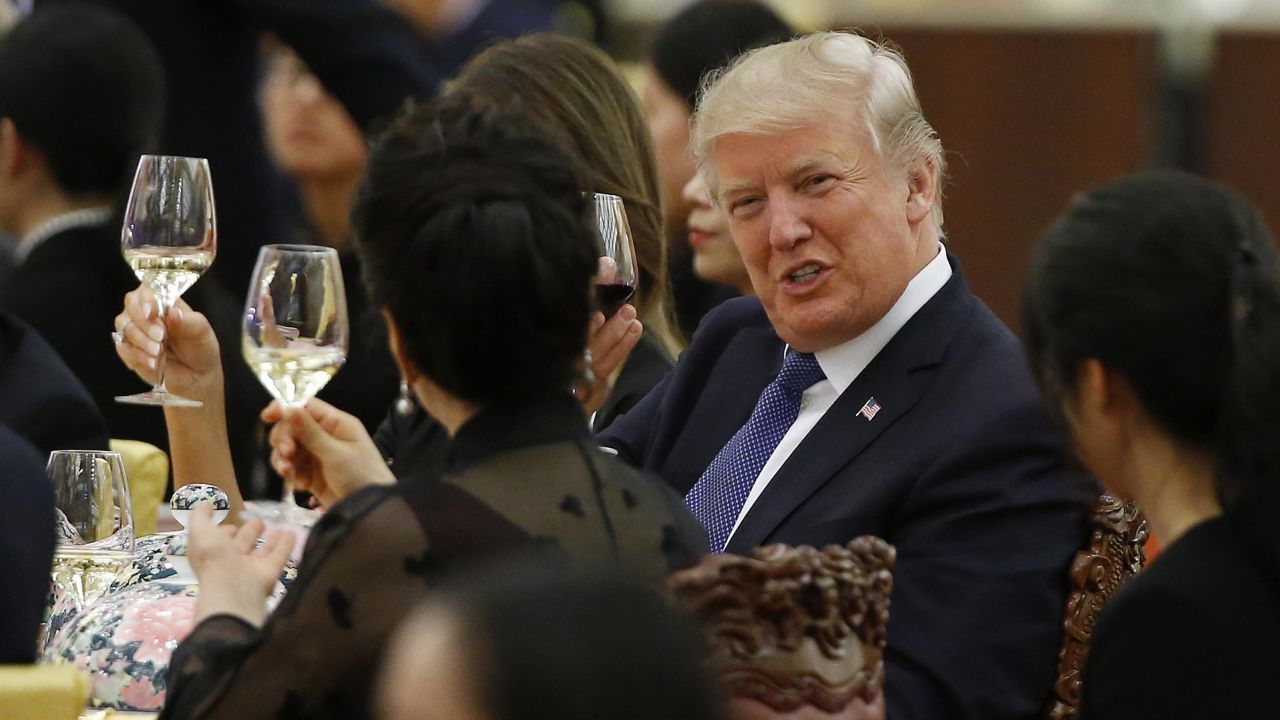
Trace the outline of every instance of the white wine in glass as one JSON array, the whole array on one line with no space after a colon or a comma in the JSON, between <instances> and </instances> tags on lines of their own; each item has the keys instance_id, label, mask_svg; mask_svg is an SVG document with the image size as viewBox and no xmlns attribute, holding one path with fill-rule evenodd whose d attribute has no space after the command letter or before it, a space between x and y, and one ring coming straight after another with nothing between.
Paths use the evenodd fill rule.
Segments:
<instances>
[{"instance_id":1,"label":"white wine in glass","mask_svg":"<svg viewBox=\"0 0 1280 720\"><path fill-rule=\"evenodd\" d=\"M134 528L130 498L122 458L118 452L68 450L51 452L46 470L54 489L57 544L53 561L52 578L59 591L68 595L82 608L105 594L120 575L133 562Z\"/></svg>"},{"instance_id":2,"label":"white wine in glass","mask_svg":"<svg viewBox=\"0 0 1280 720\"><path fill-rule=\"evenodd\" d=\"M143 155L139 161L122 228L122 253L140 282L150 288L157 298L162 324L169 310L212 264L216 251L216 215L211 180L207 160L200 158ZM115 397L119 403L188 407L200 407L202 403L169 393L164 382L164 352L163 346L157 364L157 382L150 392Z\"/></svg>"},{"instance_id":3,"label":"white wine in glass","mask_svg":"<svg viewBox=\"0 0 1280 720\"><path fill-rule=\"evenodd\" d=\"M267 245L260 250L248 293L243 318L243 354L247 363L271 395L287 407L301 407L325 386L345 362L349 338L349 332L345 291L338 254L332 248L308 245ZM287 478L282 500L284 509L294 506Z\"/></svg>"}]
</instances>

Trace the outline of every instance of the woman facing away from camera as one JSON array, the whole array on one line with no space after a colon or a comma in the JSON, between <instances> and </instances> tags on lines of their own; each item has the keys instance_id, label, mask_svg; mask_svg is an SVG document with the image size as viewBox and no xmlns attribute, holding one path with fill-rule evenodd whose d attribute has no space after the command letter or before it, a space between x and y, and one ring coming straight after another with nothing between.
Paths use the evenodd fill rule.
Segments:
<instances>
[{"instance_id":1,"label":"woman facing away from camera","mask_svg":"<svg viewBox=\"0 0 1280 720\"><path fill-rule=\"evenodd\" d=\"M582 189L621 196L632 228L640 277L635 296L604 324L603 315L593 321L604 333L627 332L639 339L621 366L597 354L592 365L600 380L584 402L592 412L592 429L599 432L637 403L670 369L681 344L671 310L668 287L662 204L650 135L638 100L615 64L604 52L584 41L551 34L534 34L493 45L473 58L450 85L449 92L464 92L485 107L517 107L531 116L575 160L585 181ZM447 453L447 437L439 423L417 408L409 413L392 412L375 434L375 441L397 476L437 466ZM283 474L292 470L292 440L281 440L281 432L274 433L274 468Z\"/></svg>"},{"instance_id":2,"label":"woman facing away from camera","mask_svg":"<svg viewBox=\"0 0 1280 720\"><path fill-rule=\"evenodd\" d=\"M704 534L673 492L602 454L590 438L583 409L569 389L581 372L592 308L592 286L597 256L579 179L569 158L524 115L477 111L463 95L455 94L402 116L374 147L353 218L372 298L386 316L392 353L417 399L452 436L446 471L394 479L359 422L347 414L292 410L287 417L311 451L300 482L331 507L312 531L294 589L268 619L264 602L284 559L278 539L253 549L261 523L215 529L206 512L195 516L189 558L202 583L195 628L174 654L164 718L366 717L373 673L390 630L439 579L461 566L533 544L581 560L606 560L653 581L694 562L705 549ZM201 316L184 308L169 323L169 346L178 367L169 374L170 389L209 398L209 381L192 367L217 375ZM150 358L129 341L120 355L148 376ZM148 326L148 316L134 313L137 297L126 303L132 322Z\"/></svg>"},{"instance_id":3,"label":"woman facing away from camera","mask_svg":"<svg viewBox=\"0 0 1280 720\"><path fill-rule=\"evenodd\" d=\"M1114 494L1137 501L1166 550L1111 601L1098 621L1083 678L1082 720L1157 718L1252 718L1270 714L1280 665L1280 536L1275 529L1280 508L1280 290L1276 250L1256 211L1221 187L1188 175L1152 172L1123 179L1079 199L1048 234L1035 255L1024 299L1024 319L1030 360L1051 402L1059 409L1082 460Z\"/></svg>"}]
</instances>

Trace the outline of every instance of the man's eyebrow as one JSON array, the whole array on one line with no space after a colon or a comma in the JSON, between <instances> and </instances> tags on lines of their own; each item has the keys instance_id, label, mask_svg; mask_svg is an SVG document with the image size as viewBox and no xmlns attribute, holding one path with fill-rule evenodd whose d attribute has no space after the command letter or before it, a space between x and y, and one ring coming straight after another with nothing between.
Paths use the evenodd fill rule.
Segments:
<instances>
[{"instance_id":1,"label":"man's eyebrow","mask_svg":"<svg viewBox=\"0 0 1280 720\"><path fill-rule=\"evenodd\" d=\"M758 188L758 183L749 180L745 180L721 185L719 189L719 196L721 200L735 194L751 191Z\"/></svg>"},{"instance_id":2,"label":"man's eyebrow","mask_svg":"<svg viewBox=\"0 0 1280 720\"><path fill-rule=\"evenodd\" d=\"M786 176L791 178L808 173L819 167L827 167L834 163L842 163L841 159L833 153L827 152L821 152L815 154L803 156L799 158L791 165L786 169Z\"/></svg>"}]
</instances>

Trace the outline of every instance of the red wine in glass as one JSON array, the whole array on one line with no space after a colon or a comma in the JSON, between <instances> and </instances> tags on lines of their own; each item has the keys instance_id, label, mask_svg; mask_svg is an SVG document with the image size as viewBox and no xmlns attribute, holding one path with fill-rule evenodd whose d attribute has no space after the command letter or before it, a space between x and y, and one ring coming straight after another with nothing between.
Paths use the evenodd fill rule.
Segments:
<instances>
[{"instance_id":1,"label":"red wine in glass","mask_svg":"<svg viewBox=\"0 0 1280 720\"><path fill-rule=\"evenodd\" d=\"M605 315L606 319L610 317L619 310L621 306L631 298L635 291L634 284L612 283L608 284L596 284L595 291L597 309Z\"/></svg>"}]
</instances>

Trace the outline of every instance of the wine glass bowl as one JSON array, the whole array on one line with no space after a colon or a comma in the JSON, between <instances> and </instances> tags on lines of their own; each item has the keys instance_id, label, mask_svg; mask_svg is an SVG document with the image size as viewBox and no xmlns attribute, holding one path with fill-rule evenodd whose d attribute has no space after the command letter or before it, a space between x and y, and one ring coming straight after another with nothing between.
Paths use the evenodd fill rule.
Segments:
<instances>
[{"instance_id":1,"label":"wine glass bowl","mask_svg":"<svg viewBox=\"0 0 1280 720\"><path fill-rule=\"evenodd\" d=\"M208 162L200 158L143 155L140 159L122 226L122 253L141 283L150 288L157 298L159 315L162 322L170 309L210 266L216 253L216 214ZM133 404L198 407L201 403L171 394L164 386L163 348L157 364L157 382L150 392L117 397L116 401Z\"/></svg>"},{"instance_id":2,"label":"wine glass bowl","mask_svg":"<svg viewBox=\"0 0 1280 720\"><path fill-rule=\"evenodd\" d=\"M132 509L122 458L117 452L78 450L64 450L51 452L46 470L54 491L57 542L52 573L53 581L60 591L70 595L81 609L105 594L120 573L132 564L135 538Z\"/></svg>"},{"instance_id":3,"label":"wine glass bowl","mask_svg":"<svg viewBox=\"0 0 1280 720\"><path fill-rule=\"evenodd\" d=\"M588 195L594 216L595 237L600 258L600 263L595 286L595 297L597 309L607 317L611 316L634 295L638 284L638 277L633 240L622 199L616 195L596 193Z\"/></svg>"},{"instance_id":4,"label":"wine glass bowl","mask_svg":"<svg viewBox=\"0 0 1280 720\"><path fill-rule=\"evenodd\" d=\"M344 285L338 255L332 248L307 245L269 245L261 248L246 300L243 329L243 352L245 359L269 393L287 407L301 407L325 385L345 362L349 333Z\"/></svg>"}]
</instances>

